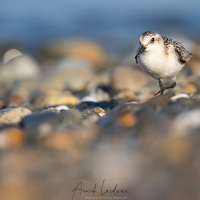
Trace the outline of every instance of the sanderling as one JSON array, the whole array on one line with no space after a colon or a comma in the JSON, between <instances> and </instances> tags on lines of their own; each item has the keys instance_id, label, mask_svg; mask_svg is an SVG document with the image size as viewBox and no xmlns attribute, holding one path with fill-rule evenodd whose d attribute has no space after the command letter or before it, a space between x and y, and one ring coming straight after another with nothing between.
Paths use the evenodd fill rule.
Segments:
<instances>
[{"instance_id":1,"label":"sanderling","mask_svg":"<svg viewBox=\"0 0 200 200\"><path fill-rule=\"evenodd\" d=\"M152 77L158 80L160 88L160 90L154 94L157 95L163 94L166 89L174 88L176 85L176 76L182 69L188 60L191 58L192 54L187 51L182 45L182 44L166 37L162 36L156 32L152 31L147 31L142 34L139 39L140 46L135 56L136 62L140 64L141 68ZM168 79L172 80L172 84L166 87L162 85L161 79Z\"/></svg>"}]
</instances>

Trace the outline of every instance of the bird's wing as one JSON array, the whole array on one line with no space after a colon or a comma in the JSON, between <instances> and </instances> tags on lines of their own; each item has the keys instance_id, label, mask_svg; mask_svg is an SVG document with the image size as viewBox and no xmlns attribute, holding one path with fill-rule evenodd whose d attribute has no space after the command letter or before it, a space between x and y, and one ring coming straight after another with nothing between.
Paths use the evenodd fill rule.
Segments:
<instances>
[{"instance_id":1,"label":"bird's wing","mask_svg":"<svg viewBox=\"0 0 200 200\"><path fill-rule=\"evenodd\" d=\"M192 54L187 51L183 46L181 43L174 41L173 40L163 36L163 40L165 45L171 45L169 44L173 45L175 51L178 58L179 62L183 64L185 63L191 58Z\"/></svg>"}]
</instances>

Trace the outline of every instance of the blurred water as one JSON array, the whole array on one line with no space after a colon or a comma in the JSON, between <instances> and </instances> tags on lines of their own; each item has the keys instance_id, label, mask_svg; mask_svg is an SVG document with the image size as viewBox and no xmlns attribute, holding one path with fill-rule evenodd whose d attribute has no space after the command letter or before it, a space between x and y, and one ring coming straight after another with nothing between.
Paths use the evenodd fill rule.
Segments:
<instances>
[{"instance_id":1,"label":"blurred water","mask_svg":"<svg viewBox=\"0 0 200 200\"><path fill-rule=\"evenodd\" d=\"M135 43L134 42L141 32L148 30L155 30L164 34L184 34L193 36L197 36L200 32L200 21L199 23L200 14L199 9L200 5L200 1L194 1L170 0L166 1L152 0L137 1L133 0L55 0L1 0L0 13L0 23L1 27L0 36L0 43L15 42L31 47L41 44L53 39L73 37L84 38L88 38L111 42L120 41Z\"/></svg>"}]
</instances>

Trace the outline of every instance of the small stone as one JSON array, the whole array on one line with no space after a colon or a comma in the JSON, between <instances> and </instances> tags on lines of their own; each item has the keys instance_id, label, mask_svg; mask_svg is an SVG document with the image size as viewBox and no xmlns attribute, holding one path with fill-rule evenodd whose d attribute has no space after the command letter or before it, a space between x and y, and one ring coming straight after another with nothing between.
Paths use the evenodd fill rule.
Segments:
<instances>
[{"instance_id":1,"label":"small stone","mask_svg":"<svg viewBox=\"0 0 200 200\"><path fill-rule=\"evenodd\" d=\"M80 59L80 58L89 62L96 66L101 66L104 60L104 53L102 47L98 44L93 42L87 41L61 41L59 42L54 42L50 44L45 48L44 53L45 55L49 57L75 57Z\"/></svg>"},{"instance_id":2,"label":"small stone","mask_svg":"<svg viewBox=\"0 0 200 200\"><path fill-rule=\"evenodd\" d=\"M87 88L88 84L94 80L95 75L93 70L91 64L87 63L86 61L75 58L67 58L59 60L51 66L51 68L45 75L41 89L46 92L46 88L57 90L64 90L68 89L68 90L76 92L85 91Z\"/></svg>"},{"instance_id":3,"label":"small stone","mask_svg":"<svg viewBox=\"0 0 200 200\"><path fill-rule=\"evenodd\" d=\"M31 132L32 131L33 131L39 127L39 125L43 124L44 123L48 123L52 125L54 125L58 123L61 117L60 114L58 114L54 112L45 112L43 113L37 113L26 116L22 119L20 125L24 128Z\"/></svg>"},{"instance_id":4,"label":"small stone","mask_svg":"<svg viewBox=\"0 0 200 200\"><path fill-rule=\"evenodd\" d=\"M7 80L11 81L18 80L25 80L38 77L38 76L40 72L39 67L36 63L34 59L29 56L25 55L21 55L11 59L5 63L1 69L1 80L3 81L7 81Z\"/></svg>"},{"instance_id":5,"label":"small stone","mask_svg":"<svg viewBox=\"0 0 200 200\"><path fill-rule=\"evenodd\" d=\"M106 110L107 109L112 109L118 105L118 102L115 100L113 99L109 101L92 102L88 101L89 102L82 102L77 105L77 107L78 109L84 111L82 110L88 109L92 109L96 107L98 107L102 108Z\"/></svg>"},{"instance_id":6,"label":"small stone","mask_svg":"<svg viewBox=\"0 0 200 200\"><path fill-rule=\"evenodd\" d=\"M106 91L105 93L102 89L96 89L92 91L89 96L86 96L82 98L81 102L88 101L96 102L101 101L106 101L110 99L109 95Z\"/></svg>"},{"instance_id":7,"label":"small stone","mask_svg":"<svg viewBox=\"0 0 200 200\"><path fill-rule=\"evenodd\" d=\"M128 90L125 90L121 91L114 96L114 98L118 100L122 100L128 102L134 101L135 99L134 93L132 91Z\"/></svg>"},{"instance_id":8,"label":"small stone","mask_svg":"<svg viewBox=\"0 0 200 200\"><path fill-rule=\"evenodd\" d=\"M119 117L118 122L121 126L126 127L130 127L134 126L137 122L137 117L132 113L128 112L128 113L123 114L120 116Z\"/></svg>"},{"instance_id":9,"label":"small stone","mask_svg":"<svg viewBox=\"0 0 200 200\"><path fill-rule=\"evenodd\" d=\"M179 114L174 120L174 124L177 130L182 131L184 134L186 130L187 131L188 131L192 129L193 129L193 130L200 127L200 109L192 109L194 110L187 111Z\"/></svg>"},{"instance_id":10,"label":"small stone","mask_svg":"<svg viewBox=\"0 0 200 200\"><path fill-rule=\"evenodd\" d=\"M55 113L59 113L61 112L56 109L57 108L51 107L50 107L48 108L43 110L39 113L51 113L51 112Z\"/></svg>"},{"instance_id":11,"label":"small stone","mask_svg":"<svg viewBox=\"0 0 200 200\"><path fill-rule=\"evenodd\" d=\"M52 134L45 138L43 142L46 147L51 149L58 150L69 150L73 148L74 148L75 144L75 141L73 135L70 133L62 132L58 132L53 134Z\"/></svg>"},{"instance_id":12,"label":"small stone","mask_svg":"<svg viewBox=\"0 0 200 200\"><path fill-rule=\"evenodd\" d=\"M68 110L61 112L62 121L61 123L65 126L73 127L75 126L79 126L81 124L83 117L82 118L82 113L77 109L72 109Z\"/></svg>"},{"instance_id":13,"label":"small stone","mask_svg":"<svg viewBox=\"0 0 200 200\"><path fill-rule=\"evenodd\" d=\"M21 107L16 107L18 108L9 108L1 110L0 111L0 124L9 123L16 123L20 122L22 118L26 116L31 114L32 113L29 109Z\"/></svg>"},{"instance_id":14,"label":"small stone","mask_svg":"<svg viewBox=\"0 0 200 200\"><path fill-rule=\"evenodd\" d=\"M86 109L88 110L84 110L82 114L83 118L83 119L87 119L96 116L94 117L98 120L100 118L97 112L96 112L92 109Z\"/></svg>"},{"instance_id":15,"label":"small stone","mask_svg":"<svg viewBox=\"0 0 200 200\"><path fill-rule=\"evenodd\" d=\"M11 60L12 59L22 55L23 54L19 51L15 49L11 49L9 50L4 54L3 59L4 64Z\"/></svg>"},{"instance_id":16,"label":"small stone","mask_svg":"<svg viewBox=\"0 0 200 200\"><path fill-rule=\"evenodd\" d=\"M148 101L144 103L144 106L146 106L151 109L159 111L160 110L166 107L167 107L170 102L171 97L175 95L172 93L168 93L158 96L154 97Z\"/></svg>"},{"instance_id":17,"label":"small stone","mask_svg":"<svg viewBox=\"0 0 200 200\"><path fill-rule=\"evenodd\" d=\"M83 102L97 102L97 99L95 97L91 96L86 96L82 98L80 102L82 103Z\"/></svg>"},{"instance_id":18,"label":"small stone","mask_svg":"<svg viewBox=\"0 0 200 200\"><path fill-rule=\"evenodd\" d=\"M21 130L23 129L17 128L7 128L0 132L0 149L11 148L17 148L21 147L24 143L25 139L25 135L23 131Z\"/></svg>"},{"instance_id":19,"label":"small stone","mask_svg":"<svg viewBox=\"0 0 200 200\"><path fill-rule=\"evenodd\" d=\"M37 113L24 117L21 122L21 126L25 128L28 131L32 132L36 132L36 129L37 131L39 126L40 128L42 124L47 124L51 125L52 128L60 128L73 127L80 126L83 118L81 113L79 110L75 109L71 109L69 110L64 110L61 112L49 112Z\"/></svg>"},{"instance_id":20,"label":"small stone","mask_svg":"<svg viewBox=\"0 0 200 200\"><path fill-rule=\"evenodd\" d=\"M71 109L67 106L63 105L60 105L54 108L60 112L62 110L67 110Z\"/></svg>"},{"instance_id":21,"label":"small stone","mask_svg":"<svg viewBox=\"0 0 200 200\"><path fill-rule=\"evenodd\" d=\"M69 107L64 105L59 105L61 106L54 107L50 107L41 111L40 113L47 113L51 112L60 113L60 112L65 110L69 110Z\"/></svg>"},{"instance_id":22,"label":"small stone","mask_svg":"<svg viewBox=\"0 0 200 200\"><path fill-rule=\"evenodd\" d=\"M100 117L103 117L106 113L106 112L103 108L99 107L95 107L93 110L97 113L98 113Z\"/></svg>"},{"instance_id":23,"label":"small stone","mask_svg":"<svg viewBox=\"0 0 200 200\"><path fill-rule=\"evenodd\" d=\"M24 99L20 96L16 95L11 95L8 99L8 106L18 106L23 104L24 103Z\"/></svg>"},{"instance_id":24,"label":"small stone","mask_svg":"<svg viewBox=\"0 0 200 200\"><path fill-rule=\"evenodd\" d=\"M148 81L148 77L143 74L140 70L125 66L121 66L123 67L118 67L112 72L111 76L112 88L116 91L130 90L129 91L135 92L140 90L142 86L146 85Z\"/></svg>"},{"instance_id":25,"label":"small stone","mask_svg":"<svg viewBox=\"0 0 200 200\"><path fill-rule=\"evenodd\" d=\"M62 93L64 92L53 90L55 91L47 91L47 92L40 95L39 96L36 100L36 104L42 106L40 107L49 106L54 106L62 104L68 104L66 105L76 106L80 101L80 99L76 97L71 94L67 93Z\"/></svg>"},{"instance_id":26,"label":"small stone","mask_svg":"<svg viewBox=\"0 0 200 200\"><path fill-rule=\"evenodd\" d=\"M187 99L191 99L190 98L187 94L181 93L183 94L179 94L174 96L169 99L174 102L178 100L179 99L183 98Z\"/></svg>"},{"instance_id":27,"label":"small stone","mask_svg":"<svg viewBox=\"0 0 200 200\"><path fill-rule=\"evenodd\" d=\"M187 87L184 88L184 92L188 94L193 94L197 92L198 90L197 86L196 86L193 84L189 84L185 86Z\"/></svg>"}]
</instances>

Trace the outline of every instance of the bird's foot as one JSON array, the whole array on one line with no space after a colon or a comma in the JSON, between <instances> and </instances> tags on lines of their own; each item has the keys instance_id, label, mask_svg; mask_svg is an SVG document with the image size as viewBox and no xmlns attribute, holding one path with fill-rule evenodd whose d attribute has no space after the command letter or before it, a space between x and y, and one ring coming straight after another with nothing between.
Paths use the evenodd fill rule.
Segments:
<instances>
[{"instance_id":1,"label":"bird's foot","mask_svg":"<svg viewBox=\"0 0 200 200\"><path fill-rule=\"evenodd\" d=\"M162 81L159 81L160 89L159 91L158 91L154 94L155 96L164 94L165 90L172 88L174 88L176 86L176 82L173 82L170 86L164 87L163 86L161 82Z\"/></svg>"},{"instance_id":2,"label":"bird's foot","mask_svg":"<svg viewBox=\"0 0 200 200\"><path fill-rule=\"evenodd\" d=\"M161 89L157 91L154 95L155 96L164 94L164 91L167 89L165 87L161 87L163 88L159 88Z\"/></svg>"}]
</instances>

